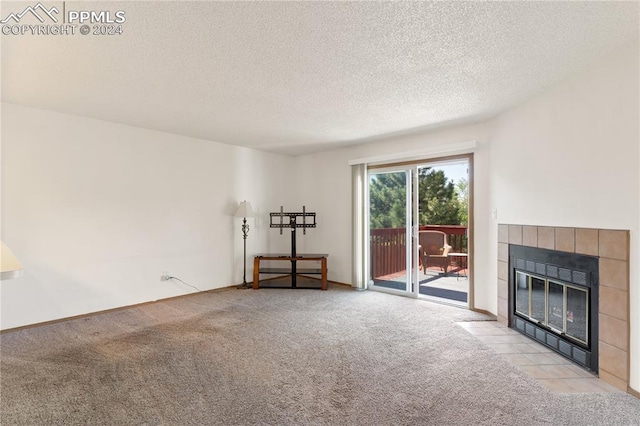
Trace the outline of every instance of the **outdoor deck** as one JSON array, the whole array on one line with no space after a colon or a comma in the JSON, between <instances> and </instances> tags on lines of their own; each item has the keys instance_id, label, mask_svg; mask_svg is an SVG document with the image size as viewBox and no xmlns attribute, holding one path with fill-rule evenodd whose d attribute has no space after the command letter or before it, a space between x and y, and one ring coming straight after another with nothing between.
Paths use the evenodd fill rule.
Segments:
<instances>
[{"instance_id":1,"label":"outdoor deck","mask_svg":"<svg viewBox=\"0 0 640 426\"><path fill-rule=\"evenodd\" d=\"M371 275L376 286L401 290L405 290L407 281L406 260L407 245L406 240L406 228L388 228L384 229L371 229L370 238ZM435 297L466 303L468 299L468 275L467 264L461 265L457 263L457 259L452 258L449 270L446 274L439 267L427 268L426 274L421 268L419 274L420 295ZM419 230L436 230L444 232L447 236L447 243L452 246L451 252L460 253L467 253L467 227L460 225L425 225L419 227Z\"/></svg>"},{"instance_id":2,"label":"outdoor deck","mask_svg":"<svg viewBox=\"0 0 640 426\"><path fill-rule=\"evenodd\" d=\"M419 293L425 296L436 297L466 303L468 300L468 270L453 265L445 275L440 268L428 268L426 275L421 269L419 272L419 282L420 288ZM374 278L374 285L381 287L402 290L406 289L407 271L403 270L396 273Z\"/></svg>"},{"instance_id":3,"label":"outdoor deck","mask_svg":"<svg viewBox=\"0 0 640 426\"><path fill-rule=\"evenodd\" d=\"M406 269L406 254L407 248L406 233L406 228L394 228L372 229L370 232L370 242L371 276L378 277L397 273ZM430 230L435 230L444 232L447 236L447 243L452 246L451 252L462 253L467 253L467 226L459 225L424 225L419 227L419 231Z\"/></svg>"}]
</instances>

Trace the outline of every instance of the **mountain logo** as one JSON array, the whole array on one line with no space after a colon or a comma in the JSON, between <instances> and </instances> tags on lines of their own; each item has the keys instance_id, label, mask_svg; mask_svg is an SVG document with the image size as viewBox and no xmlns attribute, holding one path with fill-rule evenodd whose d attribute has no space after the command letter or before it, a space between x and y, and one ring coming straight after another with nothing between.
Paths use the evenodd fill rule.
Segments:
<instances>
[{"instance_id":1,"label":"mountain logo","mask_svg":"<svg viewBox=\"0 0 640 426\"><path fill-rule=\"evenodd\" d=\"M53 15L59 13L59 10L55 7L50 8L52 9L47 9L42 3L38 2L36 6L29 6L25 8L22 12L18 13L13 13L9 14L6 18L0 21L1 24L5 24L12 20L16 21L14 23L19 23L25 15L31 14L42 23L44 23L45 19L43 16L50 18L54 23L58 23L58 19Z\"/></svg>"}]
</instances>

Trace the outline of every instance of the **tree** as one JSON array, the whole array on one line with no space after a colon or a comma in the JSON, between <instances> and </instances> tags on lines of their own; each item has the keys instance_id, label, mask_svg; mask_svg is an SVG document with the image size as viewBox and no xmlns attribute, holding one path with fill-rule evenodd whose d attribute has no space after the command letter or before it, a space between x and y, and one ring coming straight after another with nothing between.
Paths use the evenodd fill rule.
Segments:
<instances>
[{"instance_id":1,"label":"tree","mask_svg":"<svg viewBox=\"0 0 640 426\"><path fill-rule=\"evenodd\" d=\"M468 212L469 204L468 183L467 179L460 179L456 184L456 190L458 198L459 208L459 224L462 225L468 226Z\"/></svg>"},{"instance_id":2,"label":"tree","mask_svg":"<svg viewBox=\"0 0 640 426\"><path fill-rule=\"evenodd\" d=\"M443 171L427 167L419 169L418 173L419 225L429 224L452 225L461 223L461 199L453 182L446 177ZM370 223L372 229L404 227L406 223L406 172L394 172L374 175L370 178Z\"/></svg>"},{"instance_id":3,"label":"tree","mask_svg":"<svg viewBox=\"0 0 640 426\"><path fill-rule=\"evenodd\" d=\"M404 227L406 223L406 173L402 172L377 174L370 178L370 225L372 229Z\"/></svg>"},{"instance_id":4,"label":"tree","mask_svg":"<svg viewBox=\"0 0 640 426\"><path fill-rule=\"evenodd\" d=\"M459 219L458 214L459 210L458 199L455 190L455 185L445 175L443 171L430 168L420 168L418 177L419 221L420 225L432 224L443 225L454 225L459 224Z\"/></svg>"}]
</instances>

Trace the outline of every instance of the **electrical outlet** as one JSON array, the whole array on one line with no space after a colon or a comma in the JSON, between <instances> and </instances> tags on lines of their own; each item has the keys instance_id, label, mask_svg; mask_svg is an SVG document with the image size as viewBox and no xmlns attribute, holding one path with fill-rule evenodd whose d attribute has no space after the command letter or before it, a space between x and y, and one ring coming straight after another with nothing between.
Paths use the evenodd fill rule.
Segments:
<instances>
[{"instance_id":1,"label":"electrical outlet","mask_svg":"<svg viewBox=\"0 0 640 426\"><path fill-rule=\"evenodd\" d=\"M160 281L166 281L170 279L169 277L169 273L167 271L163 271L161 277L160 276Z\"/></svg>"}]
</instances>

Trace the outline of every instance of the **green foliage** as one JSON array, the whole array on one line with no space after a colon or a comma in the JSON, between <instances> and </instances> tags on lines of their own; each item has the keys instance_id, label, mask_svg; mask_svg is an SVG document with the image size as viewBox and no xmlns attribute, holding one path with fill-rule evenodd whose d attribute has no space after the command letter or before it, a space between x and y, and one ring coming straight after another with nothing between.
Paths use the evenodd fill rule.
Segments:
<instances>
[{"instance_id":1,"label":"green foliage","mask_svg":"<svg viewBox=\"0 0 640 426\"><path fill-rule=\"evenodd\" d=\"M420 225L432 224L445 225L454 225L459 224L458 211L459 213L459 205L455 190L455 186L451 181L447 179L443 171L430 168L420 168L418 178L419 220Z\"/></svg>"},{"instance_id":2,"label":"green foliage","mask_svg":"<svg viewBox=\"0 0 640 426\"><path fill-rule=\"evenodd\" d=\"M468 181L465 179L460 179L456 184L456 190L458 198L459 207L459 211L458 215L459 217L460 225L468 226L469 195L468 190Z\"/></svg>"},{"instance_id":3,"label":"green foliage","mask_svg":"<svg viewBox=\"0 0 640 426\"><path fill-rule=\"evenodd\" d=\"M404 172L377 174L370 179L370 225L372 229L387 228L404 227L406 223L406 173Z\"/></svg>"},{"instance_id":4,"label":"green foliage","mask_svg":"<svg viewBox=\"0 0 640 426\"><path fill-rule=\"evenodd\" d=\"M468 193L466 180L461 180L456 184L447 179L443 171L430 168L420 168L418 177L419 225L433 224L442 225L449 225L468 224ZM406 227L406 172L395 172L374 175L370 179L370 223L372 229Z\"/></svg>"}]
</instances>

